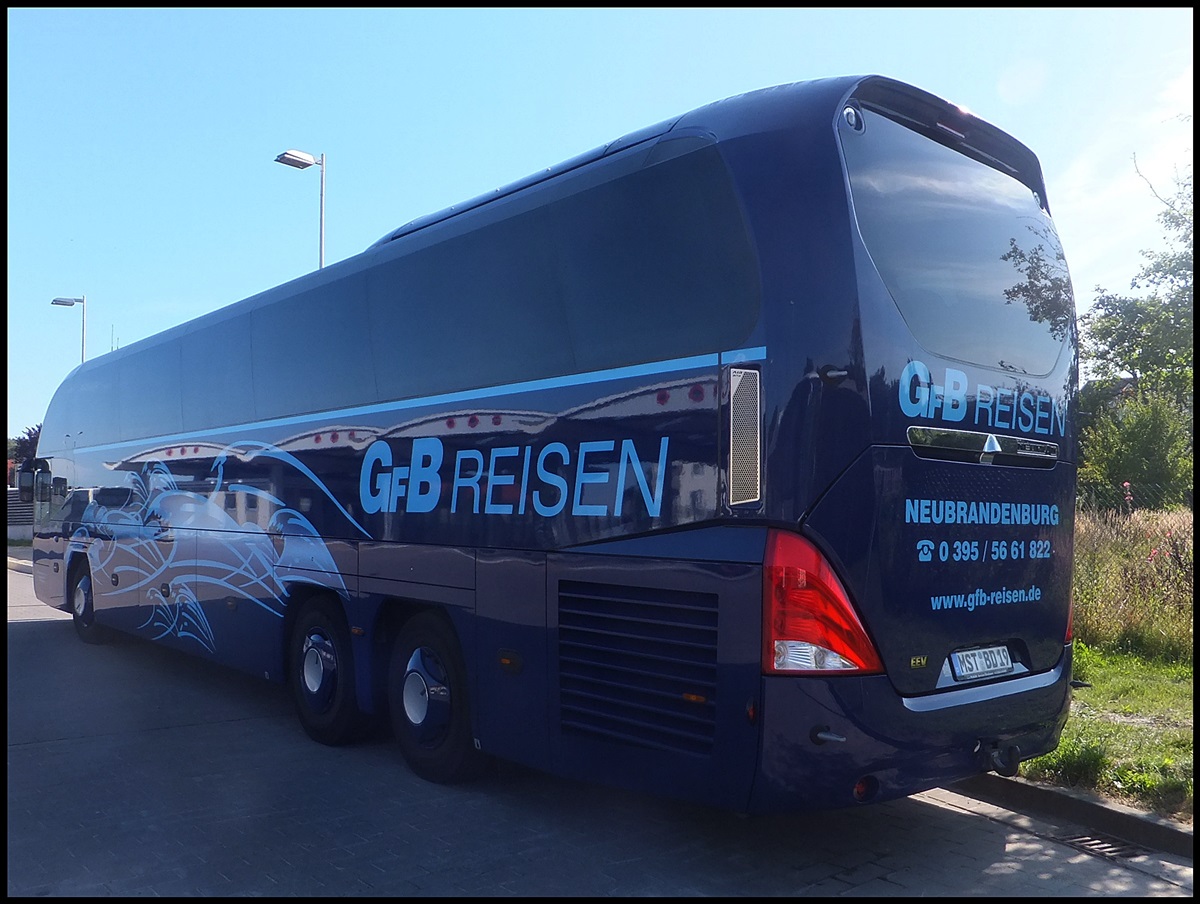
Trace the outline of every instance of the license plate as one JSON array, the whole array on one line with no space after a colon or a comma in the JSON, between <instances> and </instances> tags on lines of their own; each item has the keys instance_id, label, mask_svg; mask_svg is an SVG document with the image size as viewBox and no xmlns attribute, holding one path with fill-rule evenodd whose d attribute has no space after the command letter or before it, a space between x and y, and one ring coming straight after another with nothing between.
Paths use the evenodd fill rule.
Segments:
<instances>
[{"instance_id":1,"label":"license plate","mask_svg":"<svg viewBox=\"0 0 1200 904\"><path fill-rule=\"evenodd\" d=\"M970 681L1009 673L1014 670L1008 648L1003 645L957 651L952 653L950 657L955 679L959 681Z\"/></svg>"}]
</instances>

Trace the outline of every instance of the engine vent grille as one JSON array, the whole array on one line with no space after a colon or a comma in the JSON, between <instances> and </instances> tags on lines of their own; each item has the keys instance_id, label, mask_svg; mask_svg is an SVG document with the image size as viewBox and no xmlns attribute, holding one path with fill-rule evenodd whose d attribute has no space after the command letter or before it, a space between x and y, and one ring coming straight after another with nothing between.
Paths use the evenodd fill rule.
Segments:
<instances>
[{"instance_id":1,"label":"engine vent grille","mask_svg":"<svg viewBox=\"0 0 1200 904\"><path fill-rule=\"evenodd\" d=\"M562 580L559 589L559 628L560 718L563 731L583 733L637 746L704 755L711 751L715 730L717 651L717 596L713 594Z\"/></svg>"},{"instance_id":2,"label":"engine vent grille","mask_svg":"<svg viewBox=\"0 0 1200 904\"><path fill-rule=\"evenodd\" d=\"M761 499L760 446L760 375L758 370L730 368L730 432L729 505L757 502Z\"/></svg>"}]
</instances>

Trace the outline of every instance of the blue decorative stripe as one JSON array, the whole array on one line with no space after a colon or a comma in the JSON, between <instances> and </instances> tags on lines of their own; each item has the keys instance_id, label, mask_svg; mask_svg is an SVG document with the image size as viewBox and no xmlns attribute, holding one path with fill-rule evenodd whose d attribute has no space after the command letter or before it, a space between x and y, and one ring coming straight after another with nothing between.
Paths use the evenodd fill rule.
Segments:
<instances>
[{"instance_id":1,"label":"blue decorative stripe","mask_svg":"<svg viewBox=\"0 0 1200 904\"><path fill-rule=\"evenodd\" d=\"M477 400L506 395L606 382L728 364L766 360L766 346L761 346L723 352L534 380L463 391L311 413L288 417L216 427L210 430L147 437L129 441L91 446L80 446L79 450L99 451L156 442L187 442L255 429L290 426L320 420L343 419L391 411Z\"/></svg>"},{"instance_id":2,"label":"blue decorative stripe","mask_svg":"<svg viewBox=\"0 0 1200 904\"><path fill-rule=\"evenodd\" d=\"M766 346L760 346L758 347L748 348L720 353L720 364L725 365L739 363L744 363L754 361L761 361L766 359Z\"/></svg>"}]
</instances>

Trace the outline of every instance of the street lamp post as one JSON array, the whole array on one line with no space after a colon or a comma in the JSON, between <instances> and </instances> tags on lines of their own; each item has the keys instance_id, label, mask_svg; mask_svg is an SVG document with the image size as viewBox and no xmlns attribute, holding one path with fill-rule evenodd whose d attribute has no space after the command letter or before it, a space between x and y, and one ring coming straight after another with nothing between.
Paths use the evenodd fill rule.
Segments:
<instances>
[{"instance_id":1,"label":"street lamp post","mask_svg":"<svg viewBox=\"0 0 1200 904\"><path fill-rule=\"evenodd\" d=\"M275 157L276 162L300 169L305 169L313 165L319 166L321 171L320 188L320 231L319 254L319 266L323 269L324 261L324 221L326 158L323 153L318 158L306 152L290 149Z\"/></svg>"},{"instance_id":2,"label":"street lamp post","mask_svg":"<svg viewBox=\"0 0 1200 904\"><path fill-rule=\"evenodd\" d=\"M85 296L80 297L59 297L52 300L51 304L61 306L73 306L77 304L81 306L82 322L81 349L81 364L86 360L86 309Z\"/></svg>"}]
</instances>

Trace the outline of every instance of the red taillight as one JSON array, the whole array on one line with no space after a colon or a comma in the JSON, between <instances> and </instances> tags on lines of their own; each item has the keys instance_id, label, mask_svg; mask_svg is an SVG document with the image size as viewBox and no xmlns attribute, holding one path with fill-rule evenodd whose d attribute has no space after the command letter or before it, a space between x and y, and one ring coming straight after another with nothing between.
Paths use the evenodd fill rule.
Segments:
<instances>
[{"instance_id":1,"label":"red taillight","mask_svg":"<svg viewBox=\"0 0 1200 904\"><path fill-rule=\"evenodd\" d=\"M799 535L780 531L769 531L764 565L764 623L762 668L765 674L861 674L883 672L883 666L839 579L817 548Z\"/></svg>"},{"instance_id":2,"label":"red taillight","mask_svg":"<svg viewBox=\"0 0 1200 904\"><path fill-rule=\"evenodd\" d=\"M1073 642L1073 586L1068 593L1068 613L1064 644L1069 644Z\"/></svg>"}]
</instances>

